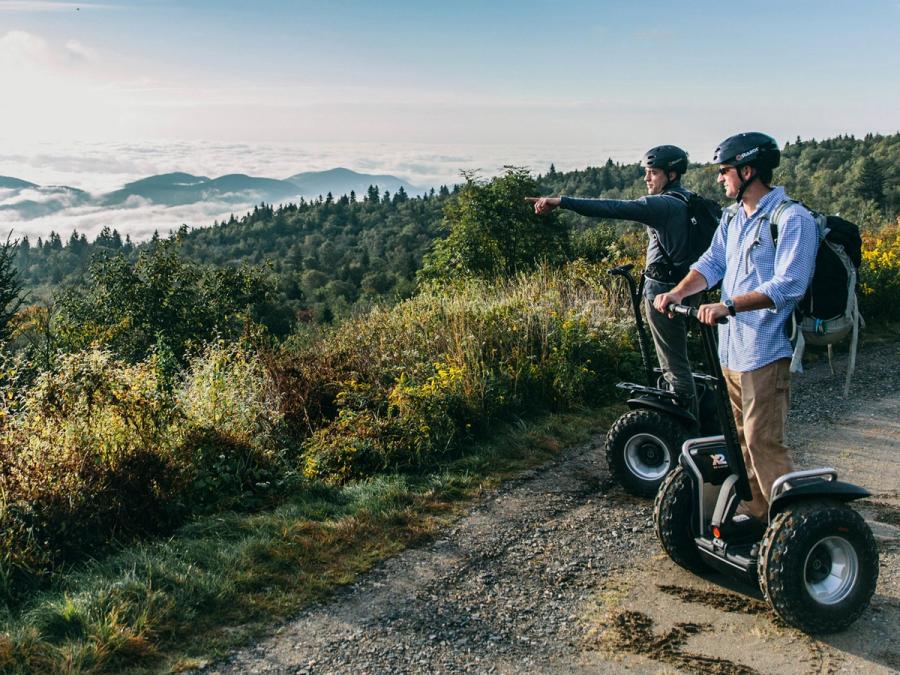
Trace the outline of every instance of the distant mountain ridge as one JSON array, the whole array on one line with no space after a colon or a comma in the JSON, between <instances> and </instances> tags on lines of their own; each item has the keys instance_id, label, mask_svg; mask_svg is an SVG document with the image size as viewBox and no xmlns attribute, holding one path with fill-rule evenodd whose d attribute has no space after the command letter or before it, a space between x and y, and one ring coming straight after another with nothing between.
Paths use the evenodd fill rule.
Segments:
<instances>
[{"instance_id":1,"label":"distant mountain ridge","mask_svg":"<svg viewBox=\"0 0 900 675\"><path fill-rule=\"evenodd\" d=\"M382 194L385 190L394 193L401 189L412 195L427 191L395 176L364 174L340 167L324 171L301 172L283 180L235 173L213 178L181 172L174 172L150 176L126 184L120 189L98 195L92 195L82 190L65 186L42 186L19 178L0 176L0 189L13 193L3 195L4 200L0 207L0 212L13 213L23 220L46 216L73 206L90 206L114 208L136 207L146 203L164 206L182 206L209 201L216 201L237 205L250 205L262 202L277 204L302 198L313 199L330 193L336 197L354 192L362 197L371 185L376 185ZM18 200L16 196L25 191L33 191Z\"/></svg>"},{"instance_id":2,"label":"distant mountain ridge","mask_svg":"<svg viewBox=\"0 0 900 675\"><path fill-rule=\"evenodd\" d=\"M36 184L12 177L0 176L0 189L25 189L38 187Z\"/></svg>"},{"instance_id":3,"label":"distant mountain ridge","mask_svg":"<svg viewBox=\"0 0 900 675\"><path fill-rule=\"evenodd\" d=\"M302 196L313 196L324 195L331 191L333 196L348 194L352 191L361 196L367 191L370 185L376 185L382 193L387 190L394 194L402 187L408 194L418 194L426 190L413 185L397 177L390 175L375 175L359 173L343 167L323 171L298 173L286 179L300 188Z\"/></svg>"},{"instance_id":4,"label":"distant mountain ridge","mask_svg":"<svg viewBox=\"0 0 900 675\"><path fill-rule=\"evenodd\" d=\"M16 212L17 218L27 220L51 215L65 209L83 205L91 201L91 195L85 191L67 186L59 186L55 185L43 186L16 178L0 176L0 189L5 193L0 195L4 199L0 204L0 225L3 224L4 214Z\"/></svg>"},{"instance_id":5,"label":"distant mountain ridge","mask_svg":"<svg viewBox=\"0 0 900 675\"><path fill-rule=\"evenodd\" d=\"M111 206L123 204L133 197L139 197L155 203L170 206L178 206L213 199L229 202L240 203L263 201L280 201L297 195L297 186L290 182L273 179L253 177L243 174L229 174L215 179L178 172L153 176L126 184L122 189L106 194L102 199L102 204Z\"/></svg>"}]
</instances>

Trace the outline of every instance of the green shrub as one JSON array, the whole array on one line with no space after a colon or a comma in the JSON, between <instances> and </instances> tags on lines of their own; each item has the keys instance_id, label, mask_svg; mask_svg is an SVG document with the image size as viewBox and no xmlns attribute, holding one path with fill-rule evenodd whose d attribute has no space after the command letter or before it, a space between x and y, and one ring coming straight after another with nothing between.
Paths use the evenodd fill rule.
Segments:
<instances>
[{"instance_id":1,"label":"green shrub","mask_svg":"<svg viewBox=\"0 0 900 675\"><path fill-rule=\"evenodd\" d=\"M500 420L606 400L615 381L633 374L638 364L622 299L601 268L581 261L559 270L541 269L505 282L469 280L430 290L392 308L376 308L321 336L261 349L219 341L206 346L180 374L164 339L148 360L130 365L99 349L60 357L55 368L14 394L15 377L5 377L0 422L0 592L5 592L118 540L167 529L192 514L218 510L258 508L301 486L304 477L342 483L382 472L416 470L465 451L469 441L487 433Z\"/></svg>"},{"instance_id":2,"label":"green shrub","mask_svg":"<svg viewBox=\"0 0 900 675\"><path fill-rule=\"evenodd\" d=\"M120 538L167 528L176 514L170 507L172 495L178 491L178 474L167 453L169 436L175 415L172 400L160 391L152 364L129 365L113 359L106 351L94 350L61 358L56 372L43 374L17 403L19 411L5 416L0 435L0 521L3 557L0 564L9 589L15 579L45 572L59 562L77 558L96 549L113 537Z\"/></svg>"},{"instance_id":3,"label":"green shrub","mask_svg":"<svg viewBox=\"0 0 900 675\"><path fill-rule=\"evenodd\" d=\"M864 317L890 320L900 318L900 216L895 224L885 226L875 232L863 234L863 259L860 271L860 308Z\"/></svg>"},{"instance_id":4,"label":"green shrub","mask_svg":"<svg viewBox=\"0 0 900 675\"><path fill-rule=\"evenodd\" d=\"M200 356L194 359L177 396L179 407L186 421L174 454L189 485L185 498L193 511L239 506L253 507L284 486L291 473L286 451L283 418L276 391L256 353L242 346L218 342L208 346Z\"/></svg>"}]
</instances>

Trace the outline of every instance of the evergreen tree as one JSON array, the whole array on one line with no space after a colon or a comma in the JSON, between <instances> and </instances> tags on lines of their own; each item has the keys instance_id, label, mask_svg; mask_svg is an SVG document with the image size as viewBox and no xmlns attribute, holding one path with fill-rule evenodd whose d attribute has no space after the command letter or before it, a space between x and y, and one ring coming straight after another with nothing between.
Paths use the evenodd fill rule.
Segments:
<instances>
[{"instance_id":1,"label":"evergreen tree","mask_svg":"<svg viewBox=\"0 0 900 675\"><path fill-rule=\"evenodd\" d=\"M884 175L880 165L874 158L869 157L864 160L861 165L855 183L855 192L860 198L873 201L880 207L884 205Z\"/></svg>"},{"instance_id":2,"label":"evergreen tree","mask_svg":"<svg viewBox=\"0 0 900 675\"><path fill-rule=\"evenodd\" d=\"M8 236L5 242L0 245L0 341L5 342L10 336L10 321L16 314L24 302L22 295L22 287L17 267L14 263L16 252L16 243Z\"/></svg>"}]
</instances>

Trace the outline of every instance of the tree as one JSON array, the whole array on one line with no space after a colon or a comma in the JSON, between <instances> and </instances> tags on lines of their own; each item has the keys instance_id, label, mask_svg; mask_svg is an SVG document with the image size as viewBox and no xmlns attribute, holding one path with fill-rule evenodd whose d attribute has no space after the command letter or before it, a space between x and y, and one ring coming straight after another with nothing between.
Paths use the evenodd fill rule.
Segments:
<instances>
[{"instance_id":1,"label":"tree","mask_svg":"<svg viewBox=\"0 0 900 675\"><path fill-rule=\"evenodd\" d=\"M524 201L525 197L539 194L539 187L525 168L506 167L505 174L488 182L478 180L474 174L464 174L466 181L455 200L448 203L444 211L446 227L450 230L448 237L438 242L423 262L420 279L434 280L471 275L488 278L511 275L531 268L543 261L558 265L568 259L570 251L569 231L555 213L545 217L535 215L533 208Z\"/></svg>"},{"instance_id":2,"label":"tree","mask_svg":"<svg viewBox=\"0 0 900 675\"><path fill-rule=\"evenodd\" d=\"M24 303L22 295L22 287L17 267L15 266L16 244L9 234L6 241L0 245L0 341L5 342L9 339L11 329L10 322Z\"/></svg>"},{"instance_id":3,"label":"tree","mask_svg":"<svg viewBox=\"0 0 900 675\"><path fill-rule=\"evenodd\" d=\"M869 157L863 160L858 173L855 183L855 192L860 198L873 201L880 207L884 205L884 175L880 165L874 158Z\"/></svg>"},{"instance_id":4,"label":"tree","mask_svg":"<svg viewBox=\"0 0 900 675\"><path fill-rule=\"evenodd\" d=\"M284 332L283 320L268 304L274 290L269 279L261 271L248 268L201 266L183 259L178 253L178 240L157 240L155 246L144 248L133 264L122 252L95 256L90 265L91 282L87 289L73 287L65 290L60 297L56 327L63 345L70 350L82 349L93 343L104 344L121 357L135 362L144 358L162 343L179 359L183 359L190 347L219 336L228 338L239 335L247 321L261 321Z\"/></svg>"}]
</instances>

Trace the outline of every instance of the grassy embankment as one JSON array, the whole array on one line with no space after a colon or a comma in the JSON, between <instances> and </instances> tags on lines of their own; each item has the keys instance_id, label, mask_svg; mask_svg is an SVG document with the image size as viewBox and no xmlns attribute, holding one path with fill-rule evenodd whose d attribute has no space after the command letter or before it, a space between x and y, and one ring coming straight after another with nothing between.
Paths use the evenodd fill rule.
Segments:
<instances>
[{"instance_id":1,"label":"grassy embankment","mask_svg":"<svg viewBox=\"0 0 900 675\"><path fill-rule=\"evenodd\" d=\"M621 307L599 270L574 265L560 272L543 272L502 284L470 284L423 294L390 310L378 310L345 324L324 340L255 350L246 346L212 345L178 381L164 381L153 361L128 367L100 351L67 357L59 371L10 401L2 427L4 556L1 560L3 599L0 669L27 672L150 670L187 667L237 644L388 555L429 537L473 496L518 469L544 461L561 446L585 438L618 378L632 373L637 361Z\"/></svg>"}]
</instances>

